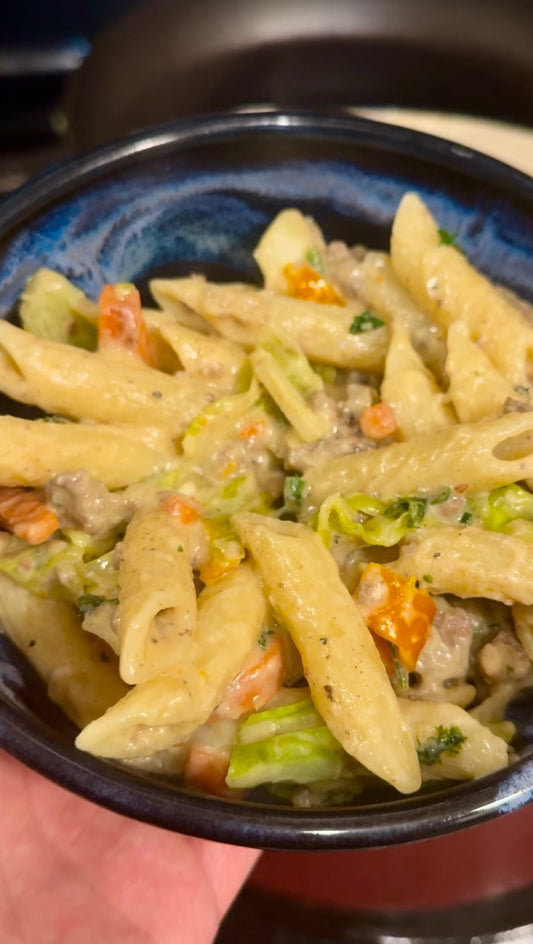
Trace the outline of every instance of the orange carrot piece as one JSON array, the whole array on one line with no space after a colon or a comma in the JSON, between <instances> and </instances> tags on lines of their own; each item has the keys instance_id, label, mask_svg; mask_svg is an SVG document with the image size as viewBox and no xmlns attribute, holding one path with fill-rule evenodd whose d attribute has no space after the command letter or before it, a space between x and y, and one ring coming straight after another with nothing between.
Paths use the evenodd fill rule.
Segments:
<instances>
[{"instance_id":1,"label":"orange carrot piece","mask_svg":"<svg viewBox=\"0 0 533 944\"><path fill-rule=\"evenodd\" d=\"M362 575L356 594L368 627L377 636L397 646L399 659L408 671L414 671L420 654L428 639L432 623L436 614L436 605L430 594L425 590L418 588L414 577L406 578L387 567L373 562L368 565ZM378 647L383 658L384 648ZM387 668L387 658L383 659Z\"/></svg>"},{"instance_id":2,"label":"orange carrot piece","mask_svg":"<svg viewBox=\"0 0 533 944\"><path fill-rule=\"evenodd\" d=\"M146 323L143 317L139 292L133 285L126 284L105 285L101 293L99 301L98 332L98 345L100 349L111 346L124 348L137 354L150 366L154 366L155 360Z\"/></svg>"},{"instance_id":3,"label":"orange carrot piece","mask_svg":"<svg viewBox=\"0 0 533 944\"><path fill-rule=\"evenodd\" d=\"M161 509L183 524L189 524L200 520L200 514L196 508L187 502L181 497L177 495L172 495L161 504Z\"/></svg>"},{"instance_id":4,"label":"orange carrot piece","mask_svg":"<svg viewBox=\"0 0 533 944\"><path fill-rule=\"evenodd\" d=\"M265 423L259 420L249 424L249 425L243 428L239 433L239 439L246 440L250 440L261 435L264 431L265 427Z\"/></svg>"},{"instance_id":5,"label":"orange carrot piece","mask_svg":"<svg viewBox=\"0 0 533 944\"><path fill-rule=\"evenodd\" d=\"M46 541L61 526L57 516L44 502L39 492L35 489L27 489L16 486L0 486L0 526L33 545L37 545Z\"/></svg>"},{"instance_id":6,"label":"orange carrot piece","mask_svg":"<svg viewBox=\"0 0 533 944\"><path fill-rule=\"evenodd\" d=\"M387 404L383 402L379 402L365 409L361 415L359 421L361 430L365 436L371 439L378 440L388 437L395 432L398 427L397 419L393 409Z\"/></svg>"},{"instance_id":7,"label":"orange carrot piece","mask_svg":"<svg viewBox=\"0 0 533 944\"><path fill-rule=\"evenodd\" d=\"M273 697L282 686L285 674L282 642L280 636L276 634L271 636L265 648L258 645L247 664L229 685L212 718L219 718L238 719L243 715L264 707Z\"/></svg>"},{"instance_id":8,"label":"orange carrot piece","mask_svg":"<svg viewBox=\"0 0 533 944\"><path fill-rule=\"evenodd\" d=\"M235 795L235 791L227 787L225 780L229 766L229 754L217 752L214 748L192 742L187 755L184 771L184 781L186 785L210 794L222 796Z\"/></svg>"},{"instance_id":9,"label":"orange carrot piece","mask_svg":"<svg viewBox=\"0 0 533 944\"><path fill-rule=\"evenodd\" d=\"M199 574L200 580L206 585L211 583L235 569L240 562L241 557L224 558L221 554L208 560L200 569Z\"/></svg>"},{"instance_id":10,"label":"orange carrot piece","mask_svg":"<svg viewBox=\"0 0 533 944\"><path fill-rule=\"evenodd\" d=\"M308 265L304 265L296 270L288 263L283 269L283 274L287 282L289 295L300 299L313 301L322 304L328 304L340 306L345 306L345 301L335 288L315 270Z\"/></svg>"}]
</instances>

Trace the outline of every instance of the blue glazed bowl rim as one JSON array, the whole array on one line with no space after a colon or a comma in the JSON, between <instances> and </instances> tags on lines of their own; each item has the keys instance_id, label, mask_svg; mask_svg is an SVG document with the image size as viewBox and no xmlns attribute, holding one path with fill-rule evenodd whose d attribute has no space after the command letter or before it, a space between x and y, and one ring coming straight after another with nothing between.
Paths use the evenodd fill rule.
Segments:
<instances>
[{"instance_id":1,"label":"blue glazed bowl rim","mask_svg":"<svg viewBox=\"0 0 533 944\"><path fill-rule=\"evenodd\" d=\"M533 799L533 754L527 754L510 767L484 779L409 798L358 807L308 811L257 803L206 797L80 753L44 726L40 728L6 702L0 702L0 743L9 753L56 783L121 814L181 832L219 841L273 849L345 849L378 847L434 837L485 821L499 814L517 809ZM499 187L503 194L533 210L533 178L470 148L423 133L350 115L295 111L262 111L258 112L234 112L190 118L140 132L89 153L69 159L34 178L0 203L0 236L4 236L27 218L78 187L117 167L127 166L135 158L230 141L258 134L341 141L417 159L470 177L478 183Z\"/></svg>"},{"instance_id":2,"label":"blue glazed bowl rim","mask_svg":"<svg viewBox=\"0 0 533 944\"><path fill-rule=\"evenodd\" d=\"M324 140L337 139L430 162L488 184L502 187L506 195L529 202L533 197L533 178L523 172L468 146L443 139L427 133L354 115L324 112L262 110L255 112L233 111L184 119L140 131L86 153L71 157L38 174L0 202L0 236L29 211L35 212L76 185L88 183L103 170L111 170L147 153L156 154L242 138L252 134L271 134L290 137L303 136Z\"/></svg>"}]
</instances>

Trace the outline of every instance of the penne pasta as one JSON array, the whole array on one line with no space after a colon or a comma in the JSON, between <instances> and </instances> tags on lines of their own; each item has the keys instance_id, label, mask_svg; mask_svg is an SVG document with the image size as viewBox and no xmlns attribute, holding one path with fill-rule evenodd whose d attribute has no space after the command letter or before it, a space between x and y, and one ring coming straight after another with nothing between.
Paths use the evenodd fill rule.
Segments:
<instances>
[{"instance_id":1,"label":"penne pasta","mask_svg":"<svg viewBox=\"0 0 533 944\"><path fill-rule=\"evenodd\" d=\"M482 418L500 415L507 399L524 399L518 389L498 370L492 364L486 353L471 339L467 325L460 319L450 325L447 336L447 348L446 369L449 379L448 396L454 407L461 422L474 422Z\"/></svg>"},{"instance_id":2,"label":"penne pasta","mask_svg":"<svg viewBox=\"0 0 533 944\"><path fill-rule=\"evenodd\" d=\"M402 705L402 714L412 730L421 753L429 762L422 766L424 780L439 779L468 780L485 776L506 766L508 762L507 743L456 704L403 700ZM434 761L431 749L436 739L436 732L444 730L457 730L461 739L457 750L443 751L438 755L438 762Z\"/></svg>"},{"instance_id":3,"label":"penne pasta","mask_svg":"<svg viewBox=\"0 0 533 944\"><path fill-rule=\"evenodd\" d=\"M196 621L196 594L185 528L177 529L168 513L159 510L151 512L137 512L127 527L122 544L118 577L119 587L119 601L115 619L120 645L120 675L128 684L135 684L169 672L178 665L193 637Z\"/></svg>"},{"instance_id":4,"label":"penne pasta","mask_svg":"<svg viewBox=\"0 0 533 944\"><path fill-rule=\"evenodd\" d=\"M460 485L466 491L475 492L493 488L523 479L533 474L533 447L526 438L533 433L533 415L529 413L512 413L498 418L482 420L477 423L455 425L422 438L404 443L394 443L380 449L343 456L317 465L306 473L307 500L310 505L320 505L331 493L359 491L388 498L416 493L422 487L427 491L449 486Z\"/></svg>"},{"instance_id":5,"label":"penne pasta","mask_svg":"<svg viewBox=\"0 0 533 944\"><path fill-rule=\"evenodd\" d=\"M385 364L384 377L381 387L381 399L391 406L397 419L401 438L406 440L433 433L455 423L456 419L447 402L447 398L439 389L434 377L424 365L419 355L412 346L408 329L398 320L392 322L390 344Z\"/></svg>"},{"instance_id":6,"label":"penne pasta","mask_svg":"<svg viewBox=\"0 0 533 944\"><path fill-rule=\"evenodd\" d=\"M22 329L0 320L0 392L51 415L37 420L1 415L0 623L43 678L49 695L78 726L78 750L181 779L186 788L232 796L260 786L298 807L366 801L377 784L408 795L431 781L458 781L492 774L513 759L513 727L505 718L506 705L532 680L533 579L529 559L533 535L533 413L529 407L533 334L528 303L502 291L474 270L416 195L406 195L397 210L389 254L327 241L316 222L290 206L267 227L253 253L263 285L215 284L198 275L150 282L158 308L143 309L135 285L103 285L96 304L63 276L41 269L30 281L20 307Z\"/></svg>"},{"instance_id":7,"label":"penne pasta","mask_svg":"<svg viewBox=\"0 0 533 944\"><path fill-rule=\"evenodd\" d=\"M339 366L370 372L379 369L383 363L387 341L387 329L383 328L357 334L350 333L350 328L359 311L352 307L341 308L276 294L238 284L219 285L208 282L199 275L174 281L173 291L178 299L198 313L225 338L246 347L253 347L265 340L285 334L290 335L308 357Z\"/></svg>"},{"instance_id":8,"label":"penne pasta","mask_svg":"<svg viewBox=\"0 0 533 944\"><path fill-rule=\"evenodd\" d=\"M533 329L519 310L510 303L493 285L471 266L464 256L454 246L442 244L436 222L417 195L408 193L402 200L395 216L391 239L391 256L393 268L414 298L431 316L444 331L458 318L465 323L472 338L480 345L496 368L514 385L527 385L528 370L533 346Z\"/></svg>"},{"instance_id":9,"label":"penne pasta","mask_svg":"<svg viewBox=\"0 0 533 944\"><path fill-rule=\"evenodd\" d=\"M400 573L409 575L430 584L432 593L450 593L460 597L481 597L502 602L509 605L517 602L527 605L533 605L533 575L530 562L531 544L513 535L491 532L475 526L460 529L443 527L438 529L424 528L413 533L401 548L399 557L393 566Z\"/></svg>"},{"instance_id":10,"label":"penne pasta","mask_svg":"<svg viewBox=\"0 0 533 944\"><path fill-rule=\"evenodd\" d=\"M262 275L265 289L280 293L287 293L287 280L283 271L287 265L298 265L317 257L322 258L326 247L322 232L313 219L303 215L297 208L288 208L280 212L263 234L253 253Z\"/></svg>"},{"instance_id":11,"label":"penne pasta","mask_svg":"<svg viewBox=\"0 0 533 944\"><path fill-rule=\"evenodd\" d=\"M420 785L419 766L412 738L401 718L399 706L373 641L355 602L342 582L332 557L315 534L303 525L250 514L234 516L235 527L257 563L275 613L290 633L302 659L305 674L315 705L332 732L346 750L369 769L404 793L414 792ZM369 741L368 730L374 730L375 736Z\"/></svg>"},{"instance_id":12,"label":"penne pasta","mask_svg":"<svg viewBox=\"0 0 533 944\"><path fill-rule=\"evenodd\" d=\"M124 487L165 468L176 460L176 451L172 440L163 429L138 427L134 438L127 428L111 425L44 422L40 420L28 420L5 415L0 417L0 432L2 447L0 454L0 481L7 485L44 485L55 474L83 469L112 489Z\"/></svg>"},{"instance_id":13,"label":"penne pasta","mask_svg":"<svg viewBox=\"0 0 533 944\"><path fill-rule=\"evenodd\" d=\"M0 390L21 402L35 405L49 412L102 423L145 425L164 425L171 436L182 434L201 407L211 401L214 394L230 393L235 383L226 377L208 379L189 376L184 372L171 376L141 363L126 352L93 353L56 342L34 338L26 332L4 321L0 321Z\"/></svg>"},{"instance_id":14,"label":"penne pasta","mask_svg":"<svg viewBox=\"0 0 533 944\"><path fill-rule=\"evenodd\" d=\"M361 294L369 306L389 324L395 321L400 322L408 331L416 351L420 354L423 361L435 374L440 382L443 377L443 371L446 354L445 332L434 324L426 311L418 304L399 279L394 271L389 254L369 251L361 262Z\"/></svg>"},{"instance_id":15,"label":"penne pasta","mask_svg":"<svg viewBox=\"0 0 533 944\"><path fill-rule=\"evenodd\" d=\"M204 590L198 601L198 616L194 642L186 651L181 666L168 674L156 676L136 686L121 700L104 714L82 730L76 741L79 748L101 756L122 759L143 758L150 754L184 742L202 724L206 722L216 707L229 683L238 674L258 637L265 620L266 608L258 578L248 566L243 564L229 575Z\"/></svg>"},{"instance_id":16,"label":"penne pasta","mask_svg":"<svg viewBox=\"0 0 533 944\"><path fill-rule=\"evenodd\" d=\"M82 631L80 620L73 607L69 604L36 596L0 573L0 623L3 630L27 658L42 678L50 696L76 725L83 726L94 720L126 694L128 688L120 679L117 660L113 652L100 640Z\"/></svg>"}]
</instances>

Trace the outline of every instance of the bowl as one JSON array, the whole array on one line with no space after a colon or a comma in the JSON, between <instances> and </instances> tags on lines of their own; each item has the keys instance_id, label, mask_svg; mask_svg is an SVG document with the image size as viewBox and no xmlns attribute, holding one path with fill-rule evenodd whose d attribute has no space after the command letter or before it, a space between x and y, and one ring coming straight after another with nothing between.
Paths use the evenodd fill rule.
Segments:
<instances>
[{"instance_id":1,"label":"bowl","mask_svg":"<svg viewBox=\"0 0 533 944\"><path fill-rule=\"evenodd\" d=\"M387 249L393 215L404 191L417 189L448 233L459 233L461 244L479 270L533 301L533 181L520 173L464 147L404 129L335 114L260 112L207 116L153 129L54 167L10 196L0 207L0 315L10 318L28 277L41 265L57 269L94 298L104 282L134 281L144 290L150 277L201 271L213 279L258 280L251 252L261 232L279 209L294 204L317 220L329 239L335 238ZM361 805L321 810L290 809L261 797L240 800L216 798L189 790L176 782L84 754L73 747L74 727L47 698L44 688L23 656L2 636L0 640L0 744L15 757L59 784L117 812L176 831L236 844L281 849L339 849L376 847L441 835L519 808L533 798L533 749L530 726L525 725L520 756L507 768L481 779L410 797L371 797Z\"/></svg>"}]
</instances>

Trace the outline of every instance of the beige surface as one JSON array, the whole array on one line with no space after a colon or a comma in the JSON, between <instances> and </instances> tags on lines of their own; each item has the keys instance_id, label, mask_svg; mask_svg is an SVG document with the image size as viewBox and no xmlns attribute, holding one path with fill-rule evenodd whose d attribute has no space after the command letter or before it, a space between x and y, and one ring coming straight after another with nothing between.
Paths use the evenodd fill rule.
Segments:
<instances>
[{"instance_id":1,"label":"beige surface","mask_svg":"<svg viewBox=\"0 0 533 944\"><path fill-rule=\"evenodd\" d=\"M391 108L356 109L358 114L377 120L408 127L445 138L474 148L516 167L526 173L533 175L533 129L469 116L455 115Z\"/></svg>"}]
</instances>

